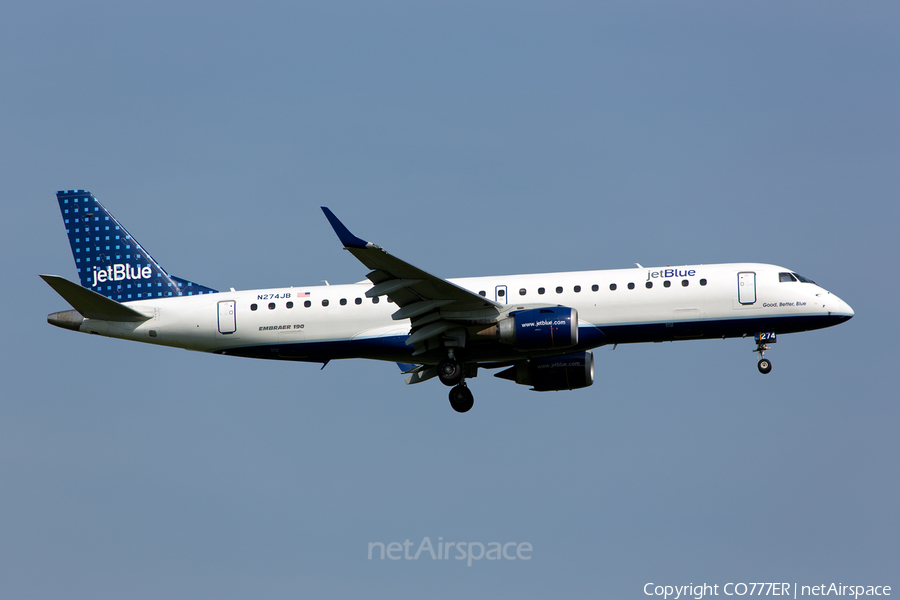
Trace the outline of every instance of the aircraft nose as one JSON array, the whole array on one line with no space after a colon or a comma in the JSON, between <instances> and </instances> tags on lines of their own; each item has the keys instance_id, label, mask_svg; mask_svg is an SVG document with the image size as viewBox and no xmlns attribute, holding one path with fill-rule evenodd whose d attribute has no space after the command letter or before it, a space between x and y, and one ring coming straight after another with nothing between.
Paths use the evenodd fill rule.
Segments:
<instances>
[{"instance_id":1,"label":"aircraft nose","mask_svg":"<svg viewBox=\"0 0 900 600\"><path fill-rule=\"evenodd\" d=\"M843 304L845 308L848 318L852 318L855 314L852 308L847 303L842 301Z\"/></svg>"},{"instance_id":2,"label":"aircraft nose","mask_svg":"<svg viewBox=\"0 0 900 600\"><path fill-rule=\"evenodd\" d=\"M846 321L853 317L855 313L849 304L832 294L830 294L825 306L831 316L838 318L842 322Z\"/></svg>"}]
</instances>

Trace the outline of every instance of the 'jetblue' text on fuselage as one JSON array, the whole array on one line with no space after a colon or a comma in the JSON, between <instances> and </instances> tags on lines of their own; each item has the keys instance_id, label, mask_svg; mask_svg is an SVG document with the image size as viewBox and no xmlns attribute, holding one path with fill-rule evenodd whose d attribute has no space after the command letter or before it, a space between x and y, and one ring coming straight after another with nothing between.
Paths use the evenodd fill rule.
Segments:
<instances>
[{"instance_id":1,"label":"'jetblue' text on fuselage","mask_svg":"<svg viewBox=\"0 0 900 600\"><path fill-rule=\"evenodd\" d=\"M648 271L648 281L652 278L664 278L687 277L691 277L696 275L696 270L692 269L688 270L683 270L669 268L655 271Z\"/></svg>"}]
</instances>

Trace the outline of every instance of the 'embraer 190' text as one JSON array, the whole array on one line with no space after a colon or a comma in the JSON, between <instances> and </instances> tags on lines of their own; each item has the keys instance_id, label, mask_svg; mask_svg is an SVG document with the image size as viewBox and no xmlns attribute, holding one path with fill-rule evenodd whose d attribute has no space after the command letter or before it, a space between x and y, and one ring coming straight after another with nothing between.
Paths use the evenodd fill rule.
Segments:
<instances>
[{"instance_id":1,"label":"'embraer 190' text","mask_svg":"<svg viewBox=\"0 0 900 600\"><path fill-rule=\"evenodd\" d=\"M692 269L688 270L684 270L669 268L653 271L648 271L648 275L647 279L648 281L652 278L664 278L687 277L691 277L696 275L696 270Z\"/></svg>"},{"instance_id":2,"label":"'embraer 190' text","mask_svg":"<svg viewBox=\"0 0 900 600\"><path fill-rule=\"evenodd\" d=\"M138 279L150 279L152 276L152 270L150 266L138 267L138 268L123 264L116 264L105 267L105 269L94 269L92 287L96 287L98 283L109 281L135 280Z\"/></svg>"}]
</instances>

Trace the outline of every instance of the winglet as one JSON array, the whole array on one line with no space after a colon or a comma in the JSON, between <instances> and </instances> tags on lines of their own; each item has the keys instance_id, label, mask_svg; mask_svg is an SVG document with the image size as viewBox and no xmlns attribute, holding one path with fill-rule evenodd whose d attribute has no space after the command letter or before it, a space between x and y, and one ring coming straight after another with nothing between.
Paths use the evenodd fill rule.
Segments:
<instances>
[{"instance_id":1,"label":"winglet","mask_svg":"<svg viewBox=\"0 0 900 600\"><path fill-rule=\"evenodd\" d=\"M324 213L343 245L348 248L363 248L367 247L368 243L352 234L347 228L334 214L331 210L326 207L321 207Z\"/></svg>"}]
</instances>

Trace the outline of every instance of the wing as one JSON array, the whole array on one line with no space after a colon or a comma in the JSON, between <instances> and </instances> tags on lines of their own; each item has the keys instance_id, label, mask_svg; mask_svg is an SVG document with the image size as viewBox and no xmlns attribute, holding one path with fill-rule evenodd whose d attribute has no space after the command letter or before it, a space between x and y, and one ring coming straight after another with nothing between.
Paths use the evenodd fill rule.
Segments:
<instances>
[{"instance_id":1,"label":"wing","mask_svg":"<svg viewBox=\"0 0 900 600\"><path fill-rule=\"evenodd\" d=\"M414 347L414 355L419 356L441 347L459 347L465 344L465 326L481 323L489 324L503 311L504 306L443 279L430 274L388 253L378 246L354 236L327 207L321 208L346 249L372 271L366 276L374 285L365 293L369 298L386 295L400 308L391 316L395 320L411 319L411 331L405 343Z\"/></svg>"}]
</instances>

